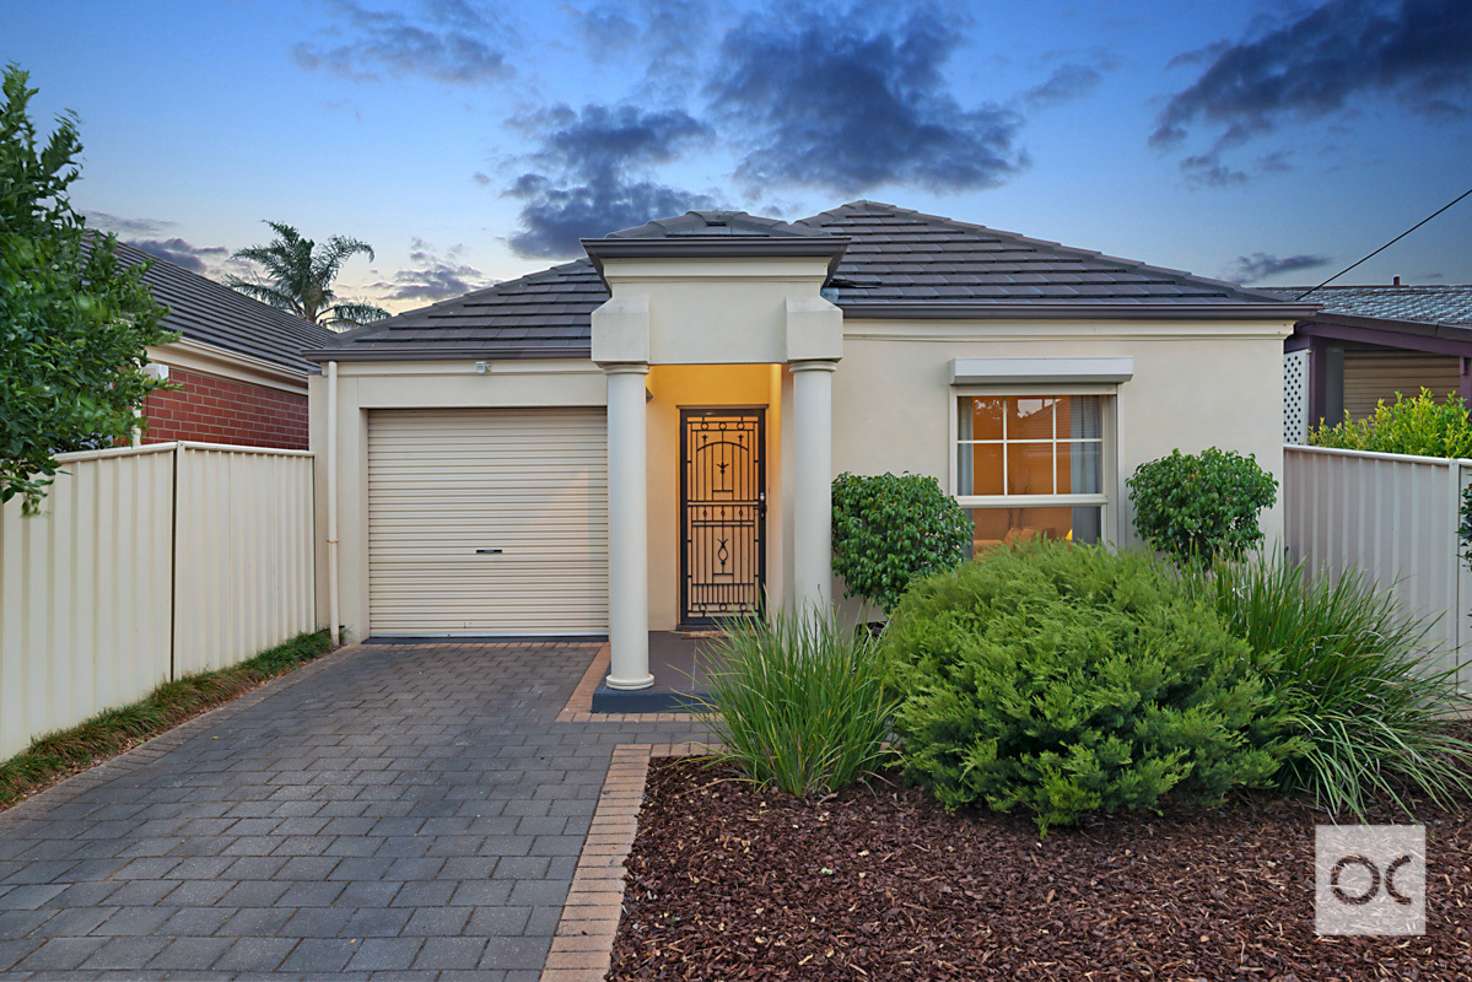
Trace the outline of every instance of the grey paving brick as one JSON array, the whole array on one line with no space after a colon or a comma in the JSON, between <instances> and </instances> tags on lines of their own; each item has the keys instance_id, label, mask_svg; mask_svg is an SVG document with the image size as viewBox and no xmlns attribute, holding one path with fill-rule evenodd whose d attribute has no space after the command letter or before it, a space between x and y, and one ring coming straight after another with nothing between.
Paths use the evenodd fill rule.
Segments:
<instances>
[{"instance_id":1,"label":"grey paving brick","mask_svg":"<svg viewBox=\"0 0 1472 982\"><path fill-rule=\"evenodd\" d=\"M412 966L416 969L437 970L478 968L487 943L485 939L432 937L426 938Z\"/></svg>"},{"instance_id":2,"label":"grey paving brick","mask_svg":"<svg viewBox=\"0 0 1472 982\"><path fill-rule=\"evenodd\" d=\"M177 912L176 908L166 907L136 906L132 907L120 907L105 921L93 930L93 934L105 936L141 936L154 934L171 917Z\"/></svg>"},{"instance_id":3,"label":"grey paving brick","mask_svg":"<svg viewBox=\"0 0 1472 982\"><path fill-rule=\"evenodd\" d=\"M29 884L10 887L0 898L0 910L34 910L69 888L66 884Z\"/></svg>"},{"instance_id":4,"label":"grey paving brick","mask_svg":"<svg viewBox=\"0 0 1472 982\"><path fill-rule=\"evenodd\" d=\"M221 904L238 907L265 907L274 905L289 887L289 883L272 880L247 880L238 882L219 900Z\"/></svg>"},{"instance_id":5,"label":"grey paving brick","mask_svg":"<svg viewBox=\"0 0 1472 982\"><path fill-rule=\"evenodd\" d=\"M184 973L198 973L208 971L236 941L227 938L193 937L180 937L174 939L147 964L148 970Z\"/></svg>"},{"instance_id":6,"label":"grey paving brick","mask_svg":"<svg viewBox=\"0 0 1472 982\"><path fill-rule=\"evenodd\" d=\"M80 967L89 970L137 970L143 967L169 945L169 939L152 937L116 937L109 939L83 962Z\"/></svg>"},{"instance_id":7,"label":"grey paving brick","mask_svg":"<svg viewBox=\"0 0 1472 982\"><path fill-rule=\"evenodd\" d=\"M123 907L152 905L160 903L180 885L180 881L166 880L134 880L123 882L115 892L109 895L108 900L109 904Z\"/></svg>"},{"instance_id":8,"label":"grey paving brick","mask_svg":"<svg viewBox=\"0 0 1472 982\"><path fill-rule=\"evenodd\" d=\"M345 968L350 971L396 972L409 969L423 944L423 940L418 938L366 938L360 944Z\"/></svg>"},{"instance_id":9,"label":"grey paving brick","mask_svg":"<svg viewBox=\"0 0 1472 982\"><path fill-rule=\"evenodd\" d=\"M213 965L214 970L244 973L268 973L273 971L282 963L298 942L294 939L284 939L260 937L244 937L236 940Z\"/></svg>"},{"instance_id":10,"label":"grey paving brick","mask_svg":"<svg viewBox=\"0 0 1472 982\"><path fill-rule=\"evenodd\" d=\"M283 972L314 974L340 972L356 952L356 946L352 941L343 939L307 938L300 941L281 966Z\"/></svg>"},{"instance_id":11,"label":"grey paving brick","mask_svg":"<svg viewBox=\"0 0 1472 982\"><path fill-rule=\"evenodd\" d=\"M516 881L508 879L497 879L493 880L469 880L460 882L448 902L454 906L493 906L506 904Z\"/></svg>"},{"instance_id":12,"label":"grey paving brick","mask_svg":"<svg viewBox=\"0 0 1472 982\"><path fill-rule=\"evenodd\" d=\"M463 907L452 907L423 907L415 910L400 933L406 936L459 936L463 931L469 919L470 911Z\"/></svg>"},{"instance_id":13,"label":"grey paving brick","mask_svg":"<svg viewBox=\"0 0 1472 982\"><path fill-rule=\"evenodd\" d=\"M56 911L43 909L34 913L52 915L36 928L37 934L48 937L86 936L92 932L116 912L116 908L105 906L101 907L77 907L67 908Z\"/></svg>"},{"instance_id":14,"label":"grey paving brick","mask_svg":"<svg viewBox=\"0 0 1472 982\"><path fill-rule=\"evenodd\" d=\"M41 945L45 939L36 938L27 940L0 940L0 973L10 968Z\"/></svg>"},{"instance_id":15,"label":"grey paving brick","mask_svg":"<svg viewBox=\"0 0 1472 982\"><path fill-rule=\"evenodd\" d=\"M171 905L182 907L214 905L237 884L235 880L198 880L181 882L169 898Z\"/></svg>"},{"instance_id":16,"label":"grey paving brick","mask_svg":"<svg viewBox=\"0 0 1472 982\"><path fill-rule=\"evenodd\" d=\"M522 937L518 938L491 938L477 967L484 969L520 970L536 970L542 968L550 943L550 937Z\"/></svg>"},{"instance_id":17,"label":"grey paving brick","mask_svg":"<svg viewBox=\"0 0 1472 982\"><path fill-rule=\"evenodd\" d=\"M347 885L337 881L324 881L312 882L302 881L293 883L277 902L281 906L302 907L323 907L332 905Z\"/></svg>"},{"instance_id":18,"label":"grey paving brick","mask_svg":"<svg viewBox=\"0 0 1472 982\"><path fill-rule=\"evenodd\" d=\"M38 909L36 910L16 910L0 911L0 940L13 940L23 938L56 915L56 911L49 909ZM86 934L85 929L71 933Z\"/></svg>"},{"instance_id":19,"label":"grey paving brick","mask_svg":"<svg viewBox=\"0 0 1472 982\"><path fill-rule=\"evenodd\" d=\"M473 909L467 928L467 933L477 936L521 936L525 931L532 908L525 906L486 906Z\"/></svg>"},{"instance_id":20,"label":"grey paving brick","mask_svg":"<svg viewBox=\"0 0 1472 982\"><path fill-rule=\"evenodd\" d=\"M339 908L314 907L297 909L279 931L280 935L307 938L334 938L346 936L345 928L352 915L350 910Z\"/></svg>"},{"instance_id":21,"label":"grey paving brick","mask_svg":"<svg viewBox=\"0 0 1472 982\"><path fill-rule=\"evenodd\" d=\"M276 935L295 912L291 909L278 909L266 907L238 909L217 931L218 935L239 937Z\"/></svg>"},{"instance_id":22,"label":"grey paving brick","mask_svg":"<svg viewBox=\"0 0 1472 982\"><path fill-rule=\"evenodd\" d=\"M69 971L77 968L110 939L102 938L54 938L47 941L13 966L16 971L26 972L47 971Z\"/></svg>"},{"instance_id":23,"label":"grey paving brick","mask_svg":"<svg viewBox=\"0 0 1472 982\"><path fill-rule=\"evenodd\" d=\"M393 881L352 881L346 883L343 890L334 901L335 906L354 908L387 907L402 887L402 883Z\"/></svg>"},{"instance_id":24,"label":"grey paving brick","mask_svg":"<svg viewBox=\"0 0 1472 982\"><path fill-rule=\"evenodd\" d=\"M400 934L414 912L412 908L361 908L354 910L342 932L349 937L395 937Z\"/></svg>"},{"instance_id":25,"label":"grey paving brick","mask_svg":"<svg viewBox=\"0 0 1472 982\"><path fill-rule=\"evenodd\" d=\"M205 936L212 935L219 931L236 912L236 907L181 907L160 929L160 935L174 937Z\"/></svg>"},{"instance_id":26,"label":"grey paving brick","mask_svg":"<svg viewBox=\"0 0 1472 982\"><path fill-rule=\"evenodd\" d=\"M390 906L398 907L434 907L446 905L458 884L454 881L420 881L405 883L395 896Z\"/></svg>"},{"instance_id":27,"label":"grey paving brick","mask_svg":"<svg viewBox=\"0 0 1472 982\"><path fill-rule=\"evenodd\" d=\"M540 880L521 880L514 883L509 900L513 904L542 905L561 905L565 899L570 884L562 881Z\"/></svg>"}]
</instances>

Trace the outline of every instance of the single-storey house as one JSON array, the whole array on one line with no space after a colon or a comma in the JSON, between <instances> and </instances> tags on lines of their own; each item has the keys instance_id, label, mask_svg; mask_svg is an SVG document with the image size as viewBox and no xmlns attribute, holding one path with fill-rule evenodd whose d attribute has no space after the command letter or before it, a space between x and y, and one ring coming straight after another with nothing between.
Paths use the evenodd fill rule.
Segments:
<instances>
[{"instance_id":1,"label":"single-storey house","mask_svg":"<svg viewBox=\"0 0 1472 982\"><path fill-rule=\"evenodd\" d=\"M1306 443L1309 430L1323 421L1336 424L1347 413L1357 419L1373 413L1379 401L1393 402L1397 391L1413 396L1424 386L1441 398L1454 391L1472 403L1472 285L1402 285L1398 276L1391 285L1256 288L1283 300L1311 302L1323 308L1297 323L1285 344L1285 439L1291 443Z\"/></svg>"},{"instance_id":2,"label":"single-storey house","mask_svg":"<svg viewBox=\"0 0 1472 982\"><path fill-rule=\"evenodd\" d=\"M302 357L301 350L329 344L334 333L247 297L226 286L121 242L116 245L117 259L126 265L151 264L144 277L156 301L169 309L163 325L181 336L174 342L149 348L150 370L175 386L149 394L141 413L146 422L138 437L144 444L181 440L306 450L308 443L307 377L316 367Z\"/></svg>"},{"instance_id":3,"label":"single-storey house","mask_svg":"<svg viewBox=\"0 0 1472 982\"><path fill-rule=\"evenodd\" d=\"M587 257L351 331L306 354L323 369L310 383L312 447L318 453L320 613L357 637L476 635L610 636L612 689L649 685L649 632L707 623L769 603L795 608L832 602L830 480L840 472L932 475L973 516L976 547L1029 535L1124 543L1133 537L1124 482L1138 465L1176 449L1234 448L1282 474L1282 341L1313 308L1199 277L872 201L856 201L791 224L732 211L696 212L583 241ZM1281 509L1263 515L1269 541L1281 535Z\"/></svg>"}]
</instances>

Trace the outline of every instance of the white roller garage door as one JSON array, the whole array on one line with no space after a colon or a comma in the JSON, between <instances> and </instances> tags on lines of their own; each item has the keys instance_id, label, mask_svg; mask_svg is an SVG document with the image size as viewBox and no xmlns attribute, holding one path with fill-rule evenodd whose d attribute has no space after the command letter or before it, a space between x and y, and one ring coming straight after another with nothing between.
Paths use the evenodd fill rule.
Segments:
<instances>
[{"instance_id":1,"label":"white roller garage door","mask_svg":"<svg viewBox=\"0 0 1472 982\"><path fill-rule=\"evenodd\" d=\"M369 590L372 635L579 635L607 633L608 617L606 416L602 409L384 410L369 413Z\"/></svg>"}]
</instances>

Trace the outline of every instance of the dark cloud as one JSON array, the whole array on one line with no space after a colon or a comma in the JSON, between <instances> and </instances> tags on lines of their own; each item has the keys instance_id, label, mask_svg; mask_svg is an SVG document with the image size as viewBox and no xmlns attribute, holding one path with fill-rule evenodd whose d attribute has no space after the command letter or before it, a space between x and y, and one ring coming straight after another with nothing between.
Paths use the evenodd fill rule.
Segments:
<instances>
[{"instance_id":1,"label":"dark cloud","mask_svg":"<svg viewBox=\"0 0 1472 982\"><path fill-rule=\"evenodd\" d=\"M489 286L492 282L480 270L461 261L463 245L454 245L442 255L423 239L416 238L411 241L410 261L415 265L396 271L390 278L369 284L366 289L373 292L378 299L389 301L416 301L433 302L459 296Z\"/></svg>"},{"instance_id":2,"label":"dark cloud","mask_svg":"<svg viewBox=\"0 0 1472 982\"><path fill-rule=\"evenodd\" d=\"M1030 107L1041 108L1077 99L1094 90L1101 83L1103 76L1101 70L1090 65L1075 63L1066 63L1056 67L1046 80L1023 93L1023 100Z\"/></svg>"},{"instance_id":3,"label":"dark cloud","mask_svg":"<svg viewBox=\"0 0 1472 982\"><path fill-rule=\"evenodd\" d=\"M997 186L1021 170L1027 161L1015 142L1023 119L1016 112L990 103L964 109L950 92L942 71L963 37L956 19L928 7L912 10L900 21L889 23L875 12L849 17L801 10L788 16L752 15L726 34L708 89L714 108L735 132L747 134L748 148L736 176L755 190L781 185L815 187L847 194L887 184L909 184L943 192Z\"/></svg>"},{"instance_id":4,"label":"dark cloud","mask_svg":"<svg viewBox=\"0 0 1472 982\"><path fill-rule=\"evenodd\" d=\"M580 112L563 105L512 120L513 125L535 136L539 148L529 157L538 169L517 176L503 194L522 200L521 230L509 238L512 248L522 256L561 257L579 254L578 238L599 234L714 203L711 197L659 184L646 173L649 168L672 160L691 143L712 137L709 127L680 109L647 112L632 106L587 105Z\"/></svg>"},{"instance_id":5,"label":"dark cloud","mask_svg":"<svg viewBox=\"0 0 1472 982\"><path fill-rule=\"evenodd\" d=\"M146 218L122 217L103 211L87 211L84 216L89 224L103 231L125 236L148 236L162 233L177 224L171 221Z\"/></svg>"},{"instance_id":6,"label":"dark cloud","mask_svg":"<svg viewBox=\"0 0 1472 982\"><path fill-rule=\"evenodd\" d=\"M1328 265L1331 261L1330 257L1313 254L1300 254L1284 256L1260 252L1236 257L1225 278L1232 282L1241 283L1256 282L1276 275L1320 268Z\"/></svg>"},{"instance_id":7,"label":"dark cloud","mask_svg":"<svg viewBox=\"0 0 1472 982\"><path fill-rule=\"evenodd\" d=\"M229 256L230 250L224 247L205 247L195 246L178 236L166 239L125 239L127 244L156 257L196 273L205 274L211 267L213 261L220 261Z\"/></svg>"},{"instance_id":8,"label":"dark cloud","mask_svg":"<svg viewBox=\"0 0 1472 982\"><path fill-rule=\"evenodd\" d=\"M1175 68L1189 66L1213 60L1217 58L1231 46L1230 42L1219 40L1200 48L1183 52L1172 57L1167 63L1167 68Z\"/></svg>"},{"instance_id":9,"label":"dark cloud","mask_svg":"<svg viewBox=\"0 0 1472 982\"><path fill-rule=\"evenodd\" d=\"M1223 153L1271 131L1288 119L1311 119L1352 109L1352 100L1367 95L1393 96L1413 111L1435 116L1466 115L1472 106L1472 4L1464 0L1334 0L1245 40L1176 57L1171 64L1203 63L1205 67L1194 83L1174 95L1161 112L1149 143L1166 148L1181 145L1197 127L1214 133L1210 148L1183 161L1186 171L1232 171L1222 160Z\"/></svg>"},{"instance_id":10,"label":"dark cloud","mask_svg":"<svg viewBox=\"0 0 1472 982\"><path fill-rule=\"evenodd\" d=\"M416 15L368 8L352 0L335 0L333 5L341 25L333 42L300 42L291 49L294 59L305 68L325 70L353 80L378 80L385 76L421 76L446 83L472 85L505 78L514 73L505 56L511 32L486 7L468 0L422 0Z\"/></svg>"},{"instance_id":11,"label":"dark cloud","mask_svg":"<svg viewBox=\"0 0 1472 982\"><path fill-rule=\"evenodd\" d=\"M470 176L473 182L481 186L487 186L492 182L492 178L483 172L477 171Z\"/></svg>"}]
</instances>

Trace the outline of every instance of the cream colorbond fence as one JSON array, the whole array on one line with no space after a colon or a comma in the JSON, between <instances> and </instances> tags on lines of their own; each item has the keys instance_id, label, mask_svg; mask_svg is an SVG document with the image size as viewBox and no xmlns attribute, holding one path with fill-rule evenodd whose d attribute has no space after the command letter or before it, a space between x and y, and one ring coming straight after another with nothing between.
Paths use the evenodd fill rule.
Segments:
<instances>
[{"instance_id":1,"label":"cream colorbond fence","mask_svg":"<svg viewBox=\"0 0 1472 982\"><path fill-rule=\"evenodd\" d=\"M1463 491L1472 481L1472 461L1294 446L1286 446L1283 487L1286 543L1291 556L1306 561L1314 574L1335 575L1353 566L1396 593L1407 610L1419 617L1435 619L1434 637L1441 666L1460 665L1462 687L1472 689L1472 622L1472 576L1461 561L1458 534L1460 504Z\"/></svg>"},{"instance_id":2,"label":"cream colorbond fence","mask_svg":"<svg viewBox=\"0 0 1472 982\"><path fill-rule=\"evenodd\" d=\"M135 701L165 680L234 663L314 627L312 455L304 452L185 443L64 454L62 468L37 517L22 518L19 499L6 504L0 517L0 760L20 751L36 736L75 724L102 710Z\"/></svg>"}]
</instances>

